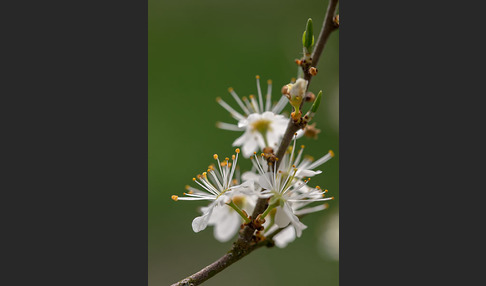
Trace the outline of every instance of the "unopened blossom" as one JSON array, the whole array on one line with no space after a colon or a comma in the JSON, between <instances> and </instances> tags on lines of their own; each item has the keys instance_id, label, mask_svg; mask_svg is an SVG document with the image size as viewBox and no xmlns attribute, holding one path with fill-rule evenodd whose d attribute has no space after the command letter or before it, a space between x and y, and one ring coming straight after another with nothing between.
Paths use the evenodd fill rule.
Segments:
<instances>
[{"instance_id":1,"label":"unopened blossom","mask_svg":"<svg viewBox=\"0 0 486 286\"><path fill-rule=\"evenodd\" d=\"M302 117L302 112L300 111L300 107L302 103L306 96L308 81L301 78L299 78L295 83L291 83L286 85L284 89L286 92L285 94L289 100L290 104L294 107L294 111L291 115L294 120L298 120Z\"/></svg>"},{"instance_id":2,"label":"unopened blossom","mask_svg":"<svg viewBox=\"0 0 486 286\"><path fill-rule=\"evenodd\" d=\"M248 157L256 151L261 150L266 147L276 148L284 134L288 123L288 118L280 114L282 110L286 105L288 101L286 97L282 96L276 104L272 104L271 99L272 83L269 79L267 92L264 101L260 85L260 77L256 76L258 99L253 95L249 95L249 99L245 97L241 99L232 88L228 88L230 93L242 111L242 114L234 109L221 98L217 98L218 103L230 113L232 117L239 122L236 124L218 122L217 127L228 130L235 131L243 131L244 133L233 142L233 146L241 146L244 157Z\"/></svg>"},{"instance_id":3,"label":"unopened blossom","mask_svg":"<svg viewBox=\"0 0 486 286\"><path fill-rule=\"evenodd\" d=\"M203 214L193 220L192 227L194 232L198 232L204 230L207 226L215 209L222 207L227 207L225 204L231 201L235 196L253 194L253 183L249 182L237 185L233 177L235 173L238 157L240 150L236 148L236 155L232 155L232 163L227 157L221 162L217 154L213 156L217 163L217 167L210 165L207 171L193 178L194 182L199 185L203 190L189 186L185 186L188 192L184 193L185 197L180 197L175 195L171 196L174 201L183 200L208 200L212 202L206 207L202 209Z\"/></svg>"}]
</instances>

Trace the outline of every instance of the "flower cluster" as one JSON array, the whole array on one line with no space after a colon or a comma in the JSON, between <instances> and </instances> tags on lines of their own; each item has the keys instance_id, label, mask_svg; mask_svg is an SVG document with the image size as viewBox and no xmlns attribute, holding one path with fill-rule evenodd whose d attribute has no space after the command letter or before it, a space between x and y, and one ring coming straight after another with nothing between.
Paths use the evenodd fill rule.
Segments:
<instances>
[{"instance_id":1,"label":"flower cluster","mask_svg":"<svg viewBox=\"0 0 486 286\"><path fill-rule=\"evenodd\" d=\"M308 206L315 202L322 202L334 199L326 196L327 190L309 186L310 178L323 172L316 169L334 156L332 150L315 162L311 157L303 155L304 145L296 152L296 141L303 133L302 129L293 135L293 146L289 147L281 158L277 158L272 152L278 148L290 122L301 118L301 113L298 108L302 102L307 86L307 81L300 79L295 83L284 86L280 99L272 105L271 92L273 83L269 80L264 101L260 85L260 77L256 76L258 98L252 95L240 98L233 89L229 87L229 92L243 112L237 111L222 99L218 97L217 102L230 113L233 118L238 121L237 124L218 122L217 126L222 129L244 132L232 144L241 148L242 156L250 159L254 167L241 175L237 163L241 149L237 148L231 158L220 159L217 154L212 155L216 163L210 165L205 172L192 179L199 187L186 186L187 192L182 196L173 195L172 200L210 200L210 204L200 209L202 215L195 218L192 223L193 232L200 232L208 226L214 226L214 235L217 240L223 242L230 240L238 231L243 223L248 224L254 219L263 225L264 235L272 235L276 245L282 247L302 235L302 231L308 227L300 221L300 216L328 208L326 204ZM253 210L258 200L267 200L269 206L256 219L248 216ZM289 101L295 111L289 117L281 113ZM297 117L295 110L300 112Z\"/></svg>"}]
</instances>

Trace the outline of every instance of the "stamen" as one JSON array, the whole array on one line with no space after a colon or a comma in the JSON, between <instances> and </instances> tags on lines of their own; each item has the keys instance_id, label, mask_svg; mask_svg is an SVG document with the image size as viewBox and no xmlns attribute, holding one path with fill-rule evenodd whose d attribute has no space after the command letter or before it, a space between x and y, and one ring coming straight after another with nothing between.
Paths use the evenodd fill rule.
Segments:
<instances>
[{"instance_id":1,"label":"stamen","mask_svg":"<svg viewBox=\"0 0 486 286\"><path fill-rule=\"evenodd\" d=\"M171 196L172 200L177 201L178 200L178 196L177 195L173 195Z\"/></svg>"},{"instance_id":2,"label":"stamen","mask_svg":"<svg viewBox=\"0 0 486 286\"><path fill-rule=\"evenodd\" d=\"M238 147L235 151L236 153L240 153L240 149Z\"/></svg>"},{"instance_id":3,"label":"stamen","mask_svg":"<svg viewBox=\"0 0 486 286\"><path fill-rule=\"evenodd\" d=\"M242 129L243 128L239 128L237 125L223 122L216 122L216 127L222 129L232 131L241 131Z\"/></svg>"},{"instance_id":4,"label":"stamen","mask_svg":"<svg viewBox=\"0 0 486 286\"><path fill-rule=\"evenodd\" d=\"M266 102L265 111L270 111L271 104L271 100L272 84L272 80L268 80L267 83L268 86L267 87Z\"/></svg>"},{"instance_id":5,"label":"stamen","mask_svg":"<svg viewBox=\"0 0 486 286\"><path fill-rule=\"evenodd\" d=\"M230 106L223 100L219 97L216 99L218 103L230 113L235 119L240 120L244 120L245 118L244 116L239 113Z\"/></svg>"},{"instance_id":6,"label":"stamen","mask_svg":"<svg viewBox=\"0 0 486 286\"><path fill-rule=\"evenodd\" d=\"M218 155L216 154L214 154L213 157L216 161L218 159Z\"/></svg>"},{"instance_id":7,"label":"stamen","mask_svg":"<svg viewBox=\"0 0 486 286\"><path fill-rule=\"evenodd\" d=\"M250 103L247 97L245 96L243 96L242 99L245 104L249 110L252 110L252 112L256 112L252 105Z\"/></svg>"},{"instance_id":8,"label":"stamen","mask_svg":"<svg viewBox=\"0 0 486 286\"><path fill-rule=\"evenodd\" d=\"M247 115L251 114L250 113L250 112L245 106L236 93L232 87L231 86L228 90L238 104Z\"/></svg>"},{"instance_id":9,"label":"stamen","mask_svg":"<svg viewBox=\"0 0 486 286\"><path fill-rule=\"evenodd\" d=\"M259 103L260 103L259 107L262 111L262 112L264 111L263 104L262 94L260 84L260 77L258 74L256 77L257 86L257 90L259 99Z\"/></svg>"},{"instance_id":10,"label":"stamen","mask_svg":"<svg viewBox=\"0 0 486 286\"><path fill-rule=\"evenodd\" d=\"M282 95L278 102L276 103L272 109L272 112L276 114L279 114L282 110L287 104L288 102L288 98L286 96Z\"/></svg>"},{"instance_id":11,"label":"stamen","mask_svg":"<svg viewBox=\"0 0 486 286\"><path fill-rule=\"evenodd\" d=\"M252 95L249 96L249 97L252 105L254 109L257 112L255 113L260 113L260 112L257 101L256 100L254 96Z\"/></svg>"}]
</instances>

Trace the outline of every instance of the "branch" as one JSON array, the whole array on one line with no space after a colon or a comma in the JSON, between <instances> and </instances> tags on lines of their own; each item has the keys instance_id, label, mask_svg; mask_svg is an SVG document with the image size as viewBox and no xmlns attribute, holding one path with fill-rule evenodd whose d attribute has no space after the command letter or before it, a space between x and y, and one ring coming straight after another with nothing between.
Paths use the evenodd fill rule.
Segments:
<instances>
[{"instance_id":1,"label":"branch","mask_svg":"<svg viewBox=\"0 0 486 286\"><path fill-rule=\"evenodd\" d=\"M253 251L263 246L273 246L273 241L270 239L263 241L259 243L253 244L251 247L243 249L237 247L235 242L235 247L226 254L211 264L202 269L196 273L178 282L171 285L172 286L194 286L199 285L223 270L235 262L241 259Z\"/></svg>"},{"instance_id":2,"label":"branch","mask_svg":"<svg viewBox=\"0 0 486 286\"><path fill-rule=\"evenodd\" d=\"M325 18L324 19L323 25L313 52L311 57L312 59L312 66L317 67L320 57L324 49L326 43L331 33L338 28L333 21L338 1L339 0L330 0L328 6ZM304 74L304 79L308 80L308 87L313 76L308 72Z\"/></svg>"},{"instance_id":3,"label":"branch","mask_svg":"<svg viewBox=\"0 0 486 286\"><path fill-rule=\"evenodd\" d=\"M282 228L273 233L266 238L258 235L254 235L255 231L261 230L261 224L256 219L258 215L263 213L268 206L267 199L259 198L251 217L252 221L246 225L240 232L240 235L230 251L214 262L188 277L170 286L194 286L199 285L223 270L235 262L241 259L253 251L263 246L271 247L274 246L273 237L280 232ZM329 35L338 27L334 25L333 19L338 1L339 0L330 0L322 28L320 33L312 55L312 66L316 67L319 60L320 56L323 51ZM301 123L295 123L291 118L283 137L276 155L277 161L277 169L295 133L300 129L304 127ZM308 72L304 72L304 77L308 82L307 88L308 88L312 77Z\"/></svg>"},{"instance_id":4,"label":"branch","mask_svg":"<svg viewBox=\"0 0 486 286\"><path fill-rule=\"evenodd\" d=\"M199 285L215 275L228 267L235 262L241 259L253 251L263 246L269 247L273 247L274 245L273 237L282 231L285 228L280 228L268 236L262 241L258 243L254 244L250 247L244 249L238 248L237 243L235 243L234 247L226 254L214 262L199 271L188 277L182 280L171 285L172 286L194 286ZM299 216L300 218L304 216Z\"/></svg>"}]
</instances>

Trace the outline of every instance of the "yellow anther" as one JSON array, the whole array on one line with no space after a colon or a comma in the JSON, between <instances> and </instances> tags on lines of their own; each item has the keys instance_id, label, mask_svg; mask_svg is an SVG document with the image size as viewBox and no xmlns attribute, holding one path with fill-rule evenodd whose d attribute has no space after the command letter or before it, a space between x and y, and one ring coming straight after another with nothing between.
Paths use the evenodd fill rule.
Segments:
<instances>
[{"instance_id":1,"label":"yellow anther","mask_svg":"<svg viewBox=\"0 0 486 286\"><path fill-rule=\"evenodd\" d=\"M213 157L215 160L218 159L218 155L216 154L214 154Z\"/></svg>"},{"instance_id":2,"label":"yellow anther","mask_svg":"<svg viewBox=\"0 0 486 286\"><path fill-rule=\"evenodd\" d=\"M235 150L236 153L240 153L240 149L238 148L236 149Z\"/></svg>"},{"instance_id":3,"label":"yellow anther","mask_svg":"<svg viewBox=\"0 0 486 286\"><path fill-rule=\"evenodd\" d=\"M314 187L319 190L321 190L321 187L319 186Z\"/></svg>"},{"instance_id":4,"label":"yellow anther","mask_svg":"<svg viewBox=\"0 0 486 286\"><path fill-rule=\"evenodd\" d=\"M191 189L188 193L189 194L193 194L194 193Z\"/></svg>"},{"instance_id":5,"label":"yellow anther","mask_svg":"<svg viewBox=\"0 0 486 286\"><path fill-rule=\"evenodd\" d=\"M296 168L295 164L293 164L292 167L295 168Z\"/></svg>"},{"instance_id":6,"label":"yellow anther","mask_svg":"<svg viewBox=\"0 0 486 286\"><path fill-rule=\"evenodd\" d=\"M305 145L301 145L301 148L304 149L305 147Z\"/></svg>"},{"instance_id":7,"label":"yellow anther","mask_svg":"<svg viewBox=\"0 0 486 286\"><path fill-rule=\"evenodd\" d=\"M334 200L334 197L331 197L331 200Z\"/></svg>"},{"instance_id":8,"label":"yellow anther","mask_svg":"<svg viewBox=\"0 0 486 286\"><path fill-rule=\"evenodd\" d=\"M276 161L280 160L278 159L280 158L275 158Z\"/></svg>"},{"instance_id":9,"label":"yellow anther","mask_svg":"<svg viewBox=\"0 0 486 286\"><path fill-rule=\"evenodd\" d=\"M329 153L331 157L334 157L335 154L334 153L332 150L329 150Z\"/></svg>"},{"instance_id":10,"label":"yellow anther","mask_svg":"<svg viewBox=\"0 0 486 286\"><path fill-rule=\"evenodd\" d=\"M231 168L232 164L233 163L228 163L228 167Z\"/></svg>"},{"instance_id":11,"label":"yellow anther","mask_svg":"<svg viewBox=\"0 0 486 286\"><path fill-rule=\"evenodd\" d=\"M246 98L248 97L244 96L243 95L242 100L246 101L248 99Z\"/></svg>"},{"instance_id":12,"label":"yellow anther","mask_svg":"<svg viewBox=\"0 0 486 286\"><path fill-rule=\"evenodd\" d=\"M232 92L234 89L231 87L229 87L228 90L228 92Z\"/></svg>"},{"instance_id":13,"label":"yellow anther","mask_svg":"<svg viewBox=\"0 0 486 286\"><path fill-rule=\"evenodd\" d=\"M177 201L178 200L178 196L177 195L173 195L171 196L172 200Z\"/></svg>"},{"instance_id":14,"label":"yellow anther","mask_svg":"<svg viewBox=\"0 0 486 286\"><path fill-rule=\"evenodd\" d=\"M232 160L235 160L236 158L236 156L234 155L232 155Z\"/></svg>"},{"instance_id":15,"label":"yellow anther","mask_svg":"<svg viewBox=\"0 0 486 286\"><path fill-rule=\"evenodd\" d=\"M258 153L256 152L252 153L255 155Z\"/></svg>"},{"instance_id":16,"label":"yellow anther","mask_svg":"<svg viewBox=\"0 0 486 286\"><path fill-rule=\"evenodd\" d=\"M228 163L225 161L224 160L221 164L222 167L225 167Z\"/></svg>"},{"instance_id":17,"label":"yellow anther","mask_svg":"<svg viewBox=\"0 0 486 286\"><path fill-rule=\"evenodd\" d=\"M190 188L189 184L188 186L187 184L185 187L186 190L189 190Z\"/></svg>"},{"instance_id":18,"label":"yellow anther","mask_svg":"<svg viewBox=\"0 0 486 286\"><path fill-rule=\"evenodd\" d=\"M260 79L260 76L258 75L256 75L256 79Z\"/></svg>"},{"instance_id":19,"label":"yellow anther","mask_svg":"<svg viewBox=\"0 0 486 286\"><path fill-rule=\"evenodd\" d=\"M270 78L268 81L267 79L267 84L272 84L272 80Z\"/></svg>"},{"instance_id":20,"label":"yellow anther","mask_svg":"<svg viewBox=\"0 0 486 286\"><path fill-rule=\"evenodd\" d=\"M199 174L197 176L198 179L201 179L202 176Z\"/></svg>"},{"instance_id":21,"label":"yellow anther","mask_svg":"<svg viewBox=\"0 0 486 286\"><path fill-rule=\"evenodd\" d=\"M220 102L222 100L221 97L217 97L216 100L218 102Z\"/></svg>"},{"instance_id":22,"label":"yellow anther","mask_svg":"<svg viewBox=\"0 0 486 286\"><path fill-rule=\"evenodd\" d=\"M305 155L304 158L311 161L314 161L314 158L313 157L309 155Z\"/></svg>"},{"instance_id":23,"label":"yellow anther","mask_svg":"<svg viewBox=\"0 0 486 286\"><path fill-rule=\"evenodd\" d=\"M224 159L227 161L229 161L229 158L227 157Z\"/></svg>"},{"instance_id":24,"label":"yellow anther","mask_svg":"<svg viewBox=\"0 0 486 286\"><path fill-rule=\"evenodd\" d=\"M192 180L195 181L196 181L196 178L193 177Z\"/></svg>"},{"instance_id":25,"label":"yellow anther","mask_svg":"<svg viewBox=\"0 0 486 286\"><path fill-rule=\"evenodd\" d=\"M263 153L259 154L263 157L265 154Z\"/></svg>"},{"instance_id":26,"label":"yellow anther","mask_svg":"<svg viewBox=\"0 0 486 286\"><path fill-rule=\"evenodd\" d=\"M207 172L203 172L202 175L202 176L206 178L207 176Z\"/></svg>"},{"instance_id":27,"label":"yellow anther","mask_svg":"<svg viewBox=\"0 0 486 286\"><path fill-rule=\"evenodd\" d=\"M295 136L297 136L297 133L294 133Z\"/></svg>"},{"instance_id":28,"label":"yellow anther","mask_svg":"<svg viewBox=\"0 0 486 286\"><path fill-rule=\"evenodd\" d=\"M325 188L324 193L327 193L329 191L326 189Z\"/></svg>"},{"instance_id":29,"label":"yellow anther","mask_svg":"<svg viewBox=\"0 0 486 286\"><path fill-rule=\"evenodd\" d=\"M253 95L249 95L249 98L252 99L255 97Z\"/></svg>"}]
</instances>

